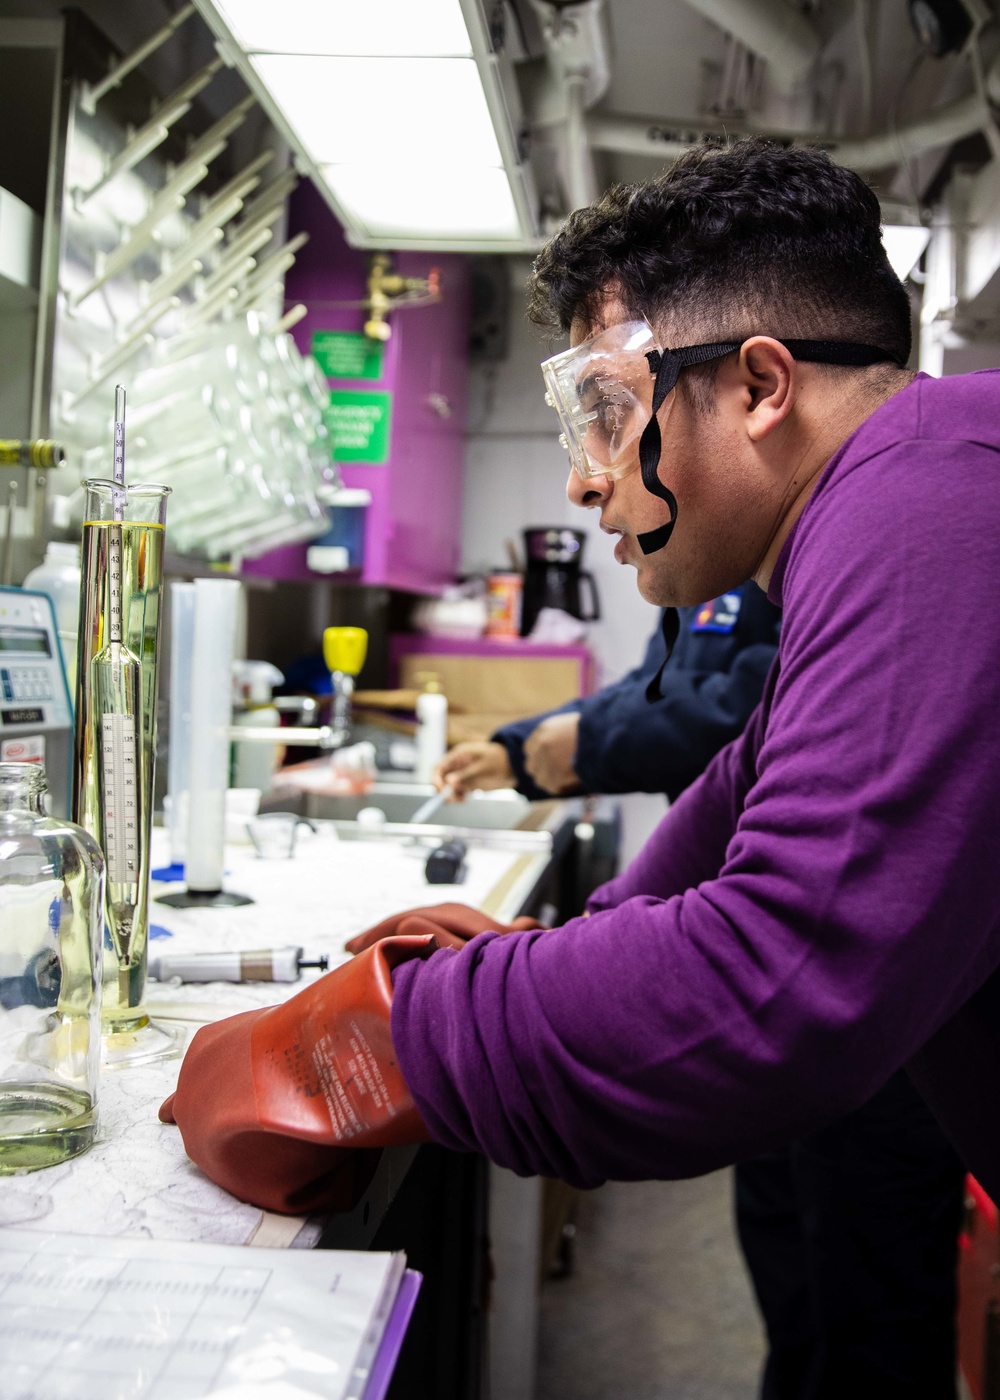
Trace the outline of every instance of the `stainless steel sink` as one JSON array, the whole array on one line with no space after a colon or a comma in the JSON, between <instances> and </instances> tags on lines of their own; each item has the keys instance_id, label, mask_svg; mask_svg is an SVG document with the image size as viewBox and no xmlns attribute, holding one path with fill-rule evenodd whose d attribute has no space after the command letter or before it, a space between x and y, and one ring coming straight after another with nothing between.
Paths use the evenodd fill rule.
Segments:
<instances>
[{"instance_id":1,"label":"stainless steel sink","mask_svg":"<svg viewBox=\"0 0 1000 1400\"><path fill-rule=\"evenodd\" d=\"M436 790L429 785L406 783L377 782L368 793L361 795L332 795L318 792L275 789L262 800L261 811L293 811L308 818L353 824L362 808L376 808L382 811L388 825L405 824ZM472 831L512 831L521 829L532 810L532 803L512 789L472 795L462 803L447 803L437 810L430 825L414 828L414 833L431 832L442 828ZM538 826L533 819L529 826Z\"/></svg>"}]
</instances>

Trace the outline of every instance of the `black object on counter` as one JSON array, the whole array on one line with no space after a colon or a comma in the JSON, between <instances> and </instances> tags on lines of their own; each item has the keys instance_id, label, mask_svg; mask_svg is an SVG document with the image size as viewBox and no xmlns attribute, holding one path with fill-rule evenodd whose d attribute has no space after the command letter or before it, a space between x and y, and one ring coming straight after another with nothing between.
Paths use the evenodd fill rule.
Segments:
<instances>
[{"instance_id":1,"label":"black object on counter","mask_svg":"<svg viewBox=\"0 0 1000 1400\"><path fill-rule=\"evenodd\" d=\"M431 884L458 884L463 882L467 873L465 859L467 852L466 844L460 839L454 838L444 842L429 854L425 867L425 880Z\"/></svg>"}]
</instances>

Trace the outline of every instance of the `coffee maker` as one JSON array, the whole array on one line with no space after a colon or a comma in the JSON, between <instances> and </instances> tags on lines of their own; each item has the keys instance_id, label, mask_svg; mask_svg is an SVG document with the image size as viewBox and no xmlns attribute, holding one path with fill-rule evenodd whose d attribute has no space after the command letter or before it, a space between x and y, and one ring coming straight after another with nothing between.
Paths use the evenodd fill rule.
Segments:
<instances>
[{"instance_id":1,"label":"coffee maker","mask_svg":"<svg viewBox=\"0 0 1000 1400\"><path fill-rule=\"evenodd\" d=\"M581 569L582 555L586 537L583 532L565 527L535 527L524 530L526 569L525 573L521 623L521 635L527 637L543 607L557 608L583 621L593 621L600 617L597 589L592 574ZM589 590L589 609L584 611L581 595L584 582Z\"/></svg>"}]
</instances>

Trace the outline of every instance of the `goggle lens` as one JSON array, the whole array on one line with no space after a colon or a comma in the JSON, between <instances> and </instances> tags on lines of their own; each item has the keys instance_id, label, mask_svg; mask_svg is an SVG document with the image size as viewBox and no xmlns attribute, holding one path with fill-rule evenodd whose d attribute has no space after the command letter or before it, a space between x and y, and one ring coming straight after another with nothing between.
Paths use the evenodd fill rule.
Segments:
<instances>
[{"instance_id":1,"label":"goggle lens","mask_svg":"<svg viewBox=\"0 0 1000 1400\"><path fill-rule=\"evenodd\" d=\"M605 474L618 479L638 467L638 442L650 418L653 384L647 353L658 348L652 331L646 322L632 322L610 328L577 347L552 357L541 368L547 388L546 402L557 411L563 431L559 440L570 454L574 468L583 479Z\"/></svg>"}]
</instances>

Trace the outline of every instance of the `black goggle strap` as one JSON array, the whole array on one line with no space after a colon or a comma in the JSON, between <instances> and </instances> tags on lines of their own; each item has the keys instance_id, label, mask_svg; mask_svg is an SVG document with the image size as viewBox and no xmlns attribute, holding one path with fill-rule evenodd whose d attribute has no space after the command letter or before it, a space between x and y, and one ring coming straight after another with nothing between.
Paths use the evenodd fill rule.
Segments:
<instances>
[{"instance_id":1,"label":"black goggle strap","mask_svg":"<svg viewBox=\"0 0 1000 1400\"><path fill-rule=\"evenodd\" d=\"M675 386L682 367L722 357L740 348L742 342L726 342L674 350L648 352L646 357L656 378L653 397L652 416L640 439L640 462L643 483L652 493L665 500L670 511L669 523L637 537L644 554L655 552L666 544L674 527L677 514L677 500L657 475L661 446L661 438L656 415L667 395ZM782 340L781 342L797 360L859 367L882 362L900 363L898 358L877 347L857 343L802 340ZM679 634L679 614L675 608L665 608L661 630L665 645L665 658L646 688L645 697L648 704L661 700L661 679Z\"/></svg>"},{"instance_id":2,"label":"black goggle strap","mask_svg":"<svg viewBox=\"0 0 1000 1400\"><path fill-rule=\"evenodd\" d=\"M657 413L675 386L682 368L721 357L739 348L741 342L723 342L679 349L647 352L646 357L655 379L650 419L640 437L639 456L642 479L644 487L667 504L670 517L666 524L638 535L637 539L643 553L648 555L664 547L669 539L677 519L677 504L675 496L659 478L658 472L662 443Z\"/></svg>"},{"instance_id":3,"label":"black goggle strap","mask_svg":"<svg viewBox=\"0 0 1000 1400\"><path fill-rule=\"evenodd\" d=\"M648 555L664 547L671 536L677 517L676 497L659 478L658 471L662 444L657 414L664 401L676 385L681 369L723 357L741 348L744 341L727 341L669 350L647 352L646 357L655 379L650 420L640 437L639 454L642 481L646 489L666 503L670 514L669 521L653 530L638 535L637 539L643 554ZM790 339L780 341L796 360L860 367L876 363L891 361L898 364L898 359L883 349L861 343Z\"/></svg>"},{"instance_id":4,"label":"black goggle strap","mask_svg":"<svg viewBox=\"0 0 1000 1400\"><path fill-rule=\"evenodd\" d=\"M661 626L661 632L665 645L665 654L664 659L656 673L646 686L645 695L646 703L653 703L661 699L661 679L679 634L680 619L677 609L668 607L664 610Z\"/></svg>"}]
</instances>

